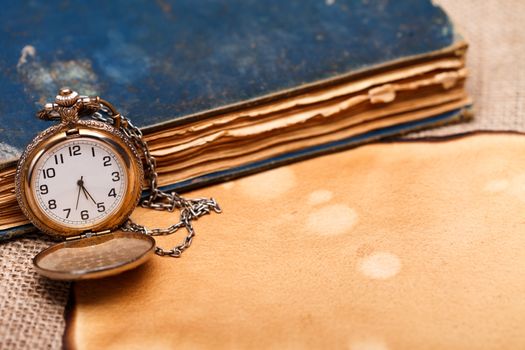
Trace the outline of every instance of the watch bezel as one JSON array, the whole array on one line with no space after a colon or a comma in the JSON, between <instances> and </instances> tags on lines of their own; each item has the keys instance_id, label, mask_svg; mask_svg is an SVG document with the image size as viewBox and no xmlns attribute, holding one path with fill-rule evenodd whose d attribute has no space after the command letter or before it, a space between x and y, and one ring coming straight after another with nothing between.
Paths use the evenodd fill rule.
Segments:
<instances>
[{"instance_id":1,"label":"watch bezel","mask_svg":"<svg viewBox=\"0 0 525 350\"><path fill-rule=\"evenodd\" d=\"M26 148L19 161L16 173L16 196L20 207L28 219L40 230L44 233L56 237L65 238L85 233L116 229L126 221L138 204L142 190L144 176L141 159L136 149L127 136L117 129L106 123L94 120L78 120L74 125L63 123L48 128L38 135ZM35 166L43 155L61 142L77 138L89 138L98 140L114 150L123 160L128 182L124 195L119 208L105 219L93 224L89 224L76 228L63 225L49 218L47 214L37 203L35 192L31 189Z\"/></svg>"}]
</instances>

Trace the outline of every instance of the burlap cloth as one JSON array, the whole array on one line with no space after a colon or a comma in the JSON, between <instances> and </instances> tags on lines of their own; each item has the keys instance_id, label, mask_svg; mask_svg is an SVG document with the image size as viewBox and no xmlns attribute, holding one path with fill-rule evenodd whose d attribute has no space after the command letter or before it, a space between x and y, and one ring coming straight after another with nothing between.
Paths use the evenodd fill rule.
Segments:
<instances>
[{"instance_id":1,"label":"burlap cloth","mask_svg":"<svg viewBox=\"0 0 525 350\"><path fill-rule=\"evenodd\" d=\"M458 28L471 45L468 64L471 74L468 88L475 101L475 120L468 124L457 125L415 134L410 137L445 135L455 134L475 130L512 130L525 131L525 50L525 35L522 30L525 19L525 1L519 0L500 1L496 0L439 0L455 21ZM34 237L29 237L6 243L0 244L0 308L0 349L47 348L60 348L65 324L63 316L70 284L55 282L38 277L33 270L31 264L32 257L51 243Z\"/></svg>"}]
</instances>

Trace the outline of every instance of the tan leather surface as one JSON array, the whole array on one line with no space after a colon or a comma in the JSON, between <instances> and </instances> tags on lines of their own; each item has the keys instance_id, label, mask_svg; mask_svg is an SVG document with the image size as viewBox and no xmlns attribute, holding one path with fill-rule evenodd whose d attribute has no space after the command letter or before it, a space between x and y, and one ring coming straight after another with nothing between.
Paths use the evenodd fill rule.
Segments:
<instances>
[{"instance_id":1,"label":"tan leather surface","mask_svg":"<svg viewBox=\"0 0 525 350\"><path fill-rule=\"evenodd\" d=\"M224 214L204 217L195 225L198 233L193 245L180 259L155 257L143 267L113 278L79 283L75 286L76 304L68 335L69 342L79 349L257 348L388 349L525 349L525 136L509 134L481 134L449 141L376 144L303 162L198 191L192 195L214 196L223 206ZM175 219L172 214L140 209L133 215L136 220L153 227L169 225ZM174 245L181 236L158 238L162 246Z\"/></svg>"}]
</instances>

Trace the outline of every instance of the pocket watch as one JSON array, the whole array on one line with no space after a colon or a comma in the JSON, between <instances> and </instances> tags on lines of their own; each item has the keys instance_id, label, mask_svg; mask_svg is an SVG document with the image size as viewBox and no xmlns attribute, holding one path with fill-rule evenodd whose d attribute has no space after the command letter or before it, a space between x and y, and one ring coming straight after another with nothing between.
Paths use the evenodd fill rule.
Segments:
<instances>
[{"instance_id":1,"label":"pocket watch","mask_svg":"<svg viewBox=\"0 0 525 350\"><path fill-rule=\"evenodd\" d=\"M169 193L161 191L157 185L156 163L139 129L117 111L113 105L99 97L81 96L71 89L62 88L53 103L49 103L36 115L41 119L59 122L42 132L27 146L18 163L15 184L17 200L24 214L41 232L63 241L37 254L33 262L38 273L53 279L71 280L104 277L125 271L140 265L155 253L162 256L179 257L191 244L195 233L191 222L212 211L219 213L220 208L213 198L186 199L173 192ZM129 217L139 203L143 206L159 210L180 210L180 221L165 229L149 229L132 221ZM187 234L181 244L169 250L157 247L152 236L170 234L184 228ZM150 193L141 201L141 195L147 184Z\"/></svg>"}]
</instances>

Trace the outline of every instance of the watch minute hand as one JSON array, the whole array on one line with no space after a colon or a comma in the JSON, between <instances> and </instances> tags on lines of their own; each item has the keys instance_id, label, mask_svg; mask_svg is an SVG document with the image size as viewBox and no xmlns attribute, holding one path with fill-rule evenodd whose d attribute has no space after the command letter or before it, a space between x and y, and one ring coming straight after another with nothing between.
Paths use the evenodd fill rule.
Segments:
<instances>
[{"instance_id":1,"label":"watch minute hand","mask_svg":"<svg viewBox=\"0 0 525 350\"><path fill-rule=\"evenodd\" d=\"M78 210L79 199L80 197L80 192L83 186L81 186L82 181L82 177L77 183L78 187L78 192L77 197L75 210Z\"/></svg>"}]
</instances>

